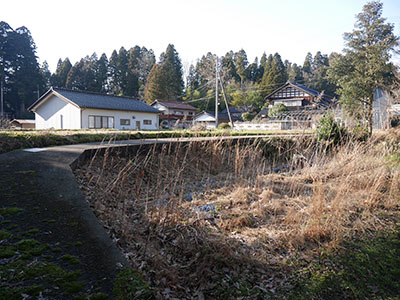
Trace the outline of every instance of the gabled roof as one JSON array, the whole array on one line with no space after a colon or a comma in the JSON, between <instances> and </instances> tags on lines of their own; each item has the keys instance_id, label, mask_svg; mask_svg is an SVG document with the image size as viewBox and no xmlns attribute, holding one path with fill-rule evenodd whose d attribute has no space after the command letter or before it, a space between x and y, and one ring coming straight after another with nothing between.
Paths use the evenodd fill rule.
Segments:
<instances>
[{"instance_id":1,"label":"gabled roof","mask_svg":"<svg viewBox=\"0 0 400 300\"><path fill-rule=\"evenodd\" d=\"M12 123L17 122L15 123L24 124L35 124L35 120L29 119L14 119L10 122Z\"/></svg>"},{"instance_id":2,"label":"gabled roof","mask_svg":"<svg viewBox=\"0 0 400 300\"><path fill-rule=\"evenodd\" d=\"M44 94L34 103L27 109L35 111L37 107L49 99L52 94L80 108L102 109L126 111L146 112L153 113L160 113L160 111L145 103L139 100L131 98L96 93L63 89L52 88Z\"/></svg>"},{"instance_id":3,"label":"gabled roof","mask_svg":"<svg viewBox=\"0 0 400 300\"><path fill-rule=\"evenodd\" d=\"M214 119L215 121L215 112L202 111L194 117L195 120L199 117L203 115L206 115ZM229 119L229 117L228 113L219 112L218 114L218 118L221 119ZM232 115L231 116L232 121L236 121L241 119L240 118Z\"/></svg>"},{"instance_id":4,"label":"gabled roof","mask_svg":"<svg viewBox=\"0 0 400 300\"><path fill-rule=\"evenodd\" d=\"M242 113L249 111L249 107L241 107L229 106L229 110L231 114L235 114ZM226 108L220 113L227 113L227 109Z\"/></svg>"},{"instance_id":5,"label":"gabled roof","mask_svg":"<svg viewBox=\"0 0 400 300\"><path fill-rule=\"evenodd\" d=\"M320 93L320 92L305 86L301 84L288 81L282 86L278 88L271 93L265 97L265 99L269 98L274 95L274 94L287 87L287 86L291 86L295 88L299 89L312 96L317 97ZM322 98L327 101L332 101L332 98L327 95L324 94Z\"/></svg>"},{"instance_id":6,"label":"gabled roof","mask_svg":"<svg viewBox=\"0 0 400 300\"><path fill-rule=\"evenodd\" d=\"M196 109L196 108L188 104L180 102L174 101L170 101L156 100L150 105L152 106L157 103L158 103L168 108L173 109L179 109L195 111Z\"/></svg>"}]
</instances>

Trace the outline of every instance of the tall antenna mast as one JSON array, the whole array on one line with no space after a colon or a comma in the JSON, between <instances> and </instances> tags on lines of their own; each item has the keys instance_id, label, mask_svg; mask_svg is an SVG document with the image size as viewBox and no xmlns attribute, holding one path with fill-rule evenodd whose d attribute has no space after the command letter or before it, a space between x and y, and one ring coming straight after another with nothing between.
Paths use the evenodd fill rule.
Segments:
<instances>
[{"instance_id":1,"label":"tall antenna mast","mask_svg":"<svg viewBox=\"0 0 400 300\"><path fill-rule=\"evenodd\" d=\"M216 70L216 84L215 91L216 89L215 98L215 125L217 129L218 127L218 57L216 54L216 66L215 64Z\"/></svg>"}]
</instances>

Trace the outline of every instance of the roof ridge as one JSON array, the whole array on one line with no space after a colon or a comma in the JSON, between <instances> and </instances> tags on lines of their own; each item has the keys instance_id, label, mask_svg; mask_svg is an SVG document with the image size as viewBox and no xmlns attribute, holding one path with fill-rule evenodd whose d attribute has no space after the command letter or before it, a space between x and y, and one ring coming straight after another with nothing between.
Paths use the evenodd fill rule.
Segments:
<instances>
[{"instance_id":1,"label":"roof ridge","mask_svg":"<svg viewBox=\"0 0 400 300\"><path fill-rule=\"evenodd\" d=\"M123 96L119 96L111 94L106 94L98 92L88 91L77 90L65 88L51 87L52 90L57 92L57 90L61 91L77 93L93 95L101 96L105 96L117 98L122 99L137 100L135 101L145 102L141 100L140 99L131 97Z\"/></svg>"}]
</instances>

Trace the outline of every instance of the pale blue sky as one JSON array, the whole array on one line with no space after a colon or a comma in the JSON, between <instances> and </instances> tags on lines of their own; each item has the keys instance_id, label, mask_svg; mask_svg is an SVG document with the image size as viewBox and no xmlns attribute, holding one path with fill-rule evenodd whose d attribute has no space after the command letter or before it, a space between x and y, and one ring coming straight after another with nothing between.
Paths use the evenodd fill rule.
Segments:
<instances>
[{"instance_id":1,"label":"pale blue sky","mask_svg":"<svg viewBox=\"0 0 400 300\"><path fill-rule=\"evenodd\" d=\"M369 2L361 0L304 0L300 1L290 0L195 0L152 0L132 1L115 0L111 1L77 0L62 1L52 0L21 0L17 1L1 1L0 20L6 21L14 28L25 25L30 30L37 45L37 53L41 61L47 60L53 72L59 58L69 57L72 63L87 55L96 51L98 55L104 52L109 57L112 51L123 46L128 49L136 45L145 46L154 50L157 58L170 42L174 44L185 65L196 60L208 52L224 55L229 50L237 51L242 48L247 52L249 61L261 56L264 51L268 54L278 52L283 59L302 64L307 51L313 54L318 50L328 54L334 51L339 52L343 49L343 33L352 30L355 22L355 15L361 12L363 4ZM383 14L390 22L395 24L395 33L400 36L400 0L383 0Z\"/></svg>"}]
</instances>

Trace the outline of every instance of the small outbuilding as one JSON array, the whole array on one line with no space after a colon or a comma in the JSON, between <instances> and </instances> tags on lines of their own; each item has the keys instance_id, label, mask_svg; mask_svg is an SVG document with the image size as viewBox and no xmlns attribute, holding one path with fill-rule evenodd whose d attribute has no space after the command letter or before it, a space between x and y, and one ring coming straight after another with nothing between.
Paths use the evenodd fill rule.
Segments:
<instances>
[{"instance_id":1,"label":"small outbuilding","mask_svg":"<svg viewBox=\"0 0 400 300\"><path fill-rule=\"evenodd\" d=\"M29 107L29 110L35 113L36 129L96 129L109 128L139 130L154 130L158 129L160 111L145 103L137 99L87 92L54 88L51 88Z\"/></svg>"},{"instance_id":2,"label":"small outbuilding","mask_svg":"<svg viewBox=\"0 0 400 300\"><path fill-rule=\"evenodd\" d=\"M11 128L22 129L35 129L35 120L25 119L15 119L10 122L10 124Z\"/></svg>"}]
</instances>

